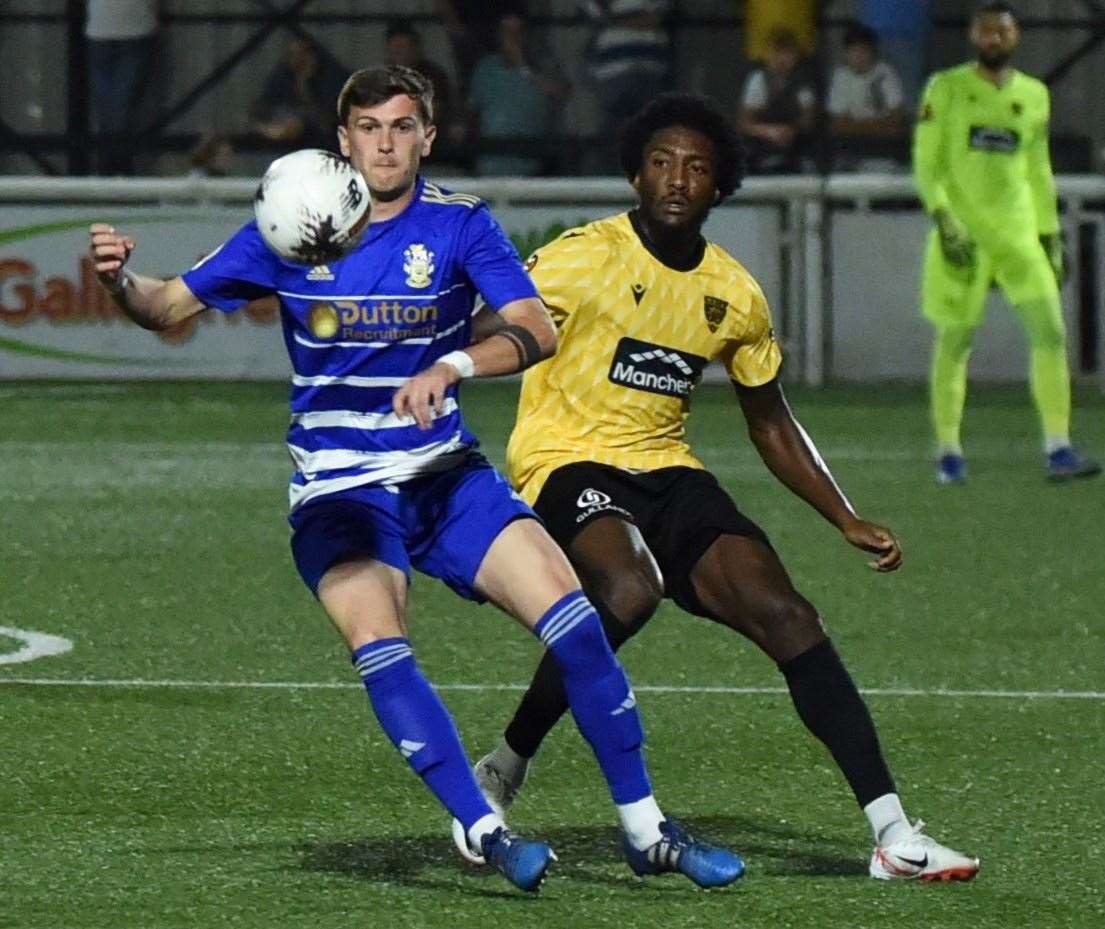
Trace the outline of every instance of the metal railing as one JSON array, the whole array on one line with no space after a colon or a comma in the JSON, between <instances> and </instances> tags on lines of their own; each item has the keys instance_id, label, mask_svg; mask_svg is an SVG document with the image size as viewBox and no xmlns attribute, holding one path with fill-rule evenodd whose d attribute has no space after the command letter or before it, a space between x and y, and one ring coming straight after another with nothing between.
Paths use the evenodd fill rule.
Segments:
<instances>
[{"instance_id":1,"label":"metal railing","mask_svg":"<svg viewBox=\"0 0 1105 929\"><path fill-rule=\"evenodd\" d=\"M920 211L911 180L907 175L856 175L753 177L733 196L730 204L775 207L778 216L774 244L782 274L778 312L783 318L786 346L802 382L818 386L830 375L833 345L831 335L833 266L831 245L833 216L837 211L866 212L889 210ZM75 204L180 205L249 204L252 200L258 180L247 178L53 178L0 176L0 204L54 205ZM1076 317L1081 325L1081 372L1095 374L1105 391L1105 309L1102 305L1102 285L1105 280L1105 176L1064 175L1057 178L1064 227L1072 244L1070 274ZM632 190L622 178L552 179L441 179L440 184L482 197L494 210L518 206L553 206L565 208L605 205L621 210L635 202ZM916 268L890 270L911 281ZM877 265L879 242L872 240L873 265ZM1084 237L1093 247L1078 247Z\"/></svg>"}]
</instances>

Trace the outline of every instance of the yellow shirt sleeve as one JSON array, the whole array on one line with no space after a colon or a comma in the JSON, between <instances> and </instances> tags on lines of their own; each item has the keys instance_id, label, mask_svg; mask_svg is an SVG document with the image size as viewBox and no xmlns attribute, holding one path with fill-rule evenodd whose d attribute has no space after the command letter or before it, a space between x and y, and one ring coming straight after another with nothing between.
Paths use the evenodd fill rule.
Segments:
<instances>
[{"instance_id":1,"label":"yellow shirt sleeve","mask_svg":"<svg viewBox=\"0 0 1105 929\"><path fill-rule=\"evenodd\" d=\"M526 267L558 330L595 289L595 282L610 250L608 241L588 226L566 231L558 238L534 252L526 263Z\"/></svg>"},{"instance_id":2,"label":"yellow shirt sleeve","mask_svg":"<svg viewBox=\"0 0 1105 929\"><path fill-rule=\"evenodd\" d=\"M1059 230L1056 188L1050 160L1049 141L1050 95L1045 85L1041 85L1042 98L1039 123L1034 127L1034 133L1027 149L1027 167L1037 222L1037 233L1041 235L1052 234Z\"/></svg>"},{"instance_id":3,"label":"yellow shirt sleeve","mask_svg":"<svg viewBox=\"0 0 1105 929\"><path fill-rule=\"evenodd\" d=\"M731 380L744 387L756 387L768 383L776 377L782 364L782 354L774 333L771 315L766 299L759 285L750 276L746 276L743 312L736 314L733 336L720 354L720 358Z\"/></svg>"},{"instance_id":4,"label":"yellow shirt sleeve","mask_svg":"<svg viewBox=\"0 0 1105 929\"><path fill-rule=\"evenodd\" d=\"M939 208L947 208L950 203L944 185L947 163L947 155L944 122L949 104L948 93L948 82L939 74L935 74L925 87L914 133L912 159L915 185L925 210L930 213Z\"/></svg>"}]
</instances>

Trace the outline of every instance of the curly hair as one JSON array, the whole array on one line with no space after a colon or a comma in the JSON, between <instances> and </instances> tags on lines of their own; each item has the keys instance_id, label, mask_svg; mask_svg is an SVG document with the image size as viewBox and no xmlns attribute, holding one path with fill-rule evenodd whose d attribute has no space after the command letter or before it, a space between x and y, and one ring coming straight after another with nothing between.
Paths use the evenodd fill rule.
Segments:
<instances>
[{"instance_id":1,"label":"curly hair","mask_svg":"<svg viewBox=\"0 0 1105 929\"><path fill-rule=\"evenodd\" d=\"M639 173L643 162L645 146L655 132L675 126L684 127L701 133L713 141L716 157L716 184L720 202L739 188L745 172L745 149L735 129L715 102L703 96L685 93L669 92L658 95L623 126L620 142L620 163L625 174L631 182Z\"/></svg>"}]
</instances>

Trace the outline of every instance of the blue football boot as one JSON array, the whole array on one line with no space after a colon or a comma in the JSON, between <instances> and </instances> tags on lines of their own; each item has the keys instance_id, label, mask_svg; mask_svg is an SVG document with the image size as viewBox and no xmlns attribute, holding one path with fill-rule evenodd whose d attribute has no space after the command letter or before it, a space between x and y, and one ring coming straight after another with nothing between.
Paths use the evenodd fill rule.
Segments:
<instances>
[{"instance_id":1,"label":"blue football boot","mask_svg":"<svg viewBox=\"0 0 1105 929\"><path fill-rule=\"evenodd\" d=\"M1046 474L1046 479L1051 482L1063 482L1075 479L1094 477L1102 471L1101 466L1097 461L1081 456L1069 445L1049 453L1047 457Z\"/></svg>"},{"instance_id":2,"label":"blue football boot","mask_svg":"<svg viewBox=\"0 0 1105 929\"><path fill-rule=\"evenodd\" d=\"M937 461L935 476L938 484L945 485L954 485L966 483L967 469L965 459L961 454L951 453L945 453Z\"/></svg>"},{"instance_id":3,"label":"blue football boot","mask_svg":"<svg viewBox=\"0 0 1105 929\"><path fill-rule=\"evenodd\" d=\"M745 864L739 856L723 848L712 846L693 838L678 824L668 820L660 823L661 839L646 850L637 850L626 840L622 841L629 867L639 876L675 872L682 873L702 888L723 887L737 880L745 872Z\"/></svg>"},{"instance_id":4,"label":"blue football boot","mask_svg":"<svg viewBox=\"0 0 1105 929\"><path fill-rule=\"evenodd\" d=\"M481 847L484 859L503 874L510 882L523 891L536 892L544 881L546 871L551 861L556 860L556 856L550 847L543 842L523 838L502 826L492 832L481 837Z\"/></svg>"}]
</instances>

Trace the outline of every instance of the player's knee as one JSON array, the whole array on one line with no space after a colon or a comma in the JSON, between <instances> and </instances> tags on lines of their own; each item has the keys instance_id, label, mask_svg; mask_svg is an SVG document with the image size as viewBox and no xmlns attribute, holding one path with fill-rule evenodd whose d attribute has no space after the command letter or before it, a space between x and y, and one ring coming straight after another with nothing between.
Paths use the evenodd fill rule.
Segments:
<instances>
[{"instance_id":1,"label":"player's knee","mask_svg":"<svg viewBox=\"0 0 1105 929\"><path fill-rule=\"evenodd\" d=\"M791 595L774 597L762 603L757 611L756 624L759 628L765 650L777 660L779 655L808 647L825 637L824 628L818 613L811 603L799 594L793 592Z\"/></svg>"},{"instance_id":2,"label":"player's knee","mask_svg":"<svg viewBox=\"0 0 1105 929\"><path fill-rule=\"evenodd\" d=\"M1055 351L1065 348L1065 331L1060 321L1047 320L1035 327L1031 334L1033 348L1046 351Z\"/></svg>"},{"instance_id":3,"label":"player's knee","mask_svg":"<svg viewBox=\"0 0 1105 929\"><path fill-rule=\"evenodd\" d=\"M940 347L944 351L959 355L968 354L971 350L975 331L974 327L950 326L941 328L939 335Z\"/></svg>"},{"instance_id":4,"label":"player's knee","mask_svg":"<svg viewBox=\"0 0 1105 929\"><path fill-rule=\"evenodd\" d=\"M597 598L601 600L606 609L626 630L626 638L636 632L654 614L664 596L663 579L653 565L637 565L630 571L604 573L595 585Z\"/></svg>"}]
</instances>

